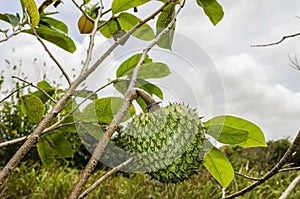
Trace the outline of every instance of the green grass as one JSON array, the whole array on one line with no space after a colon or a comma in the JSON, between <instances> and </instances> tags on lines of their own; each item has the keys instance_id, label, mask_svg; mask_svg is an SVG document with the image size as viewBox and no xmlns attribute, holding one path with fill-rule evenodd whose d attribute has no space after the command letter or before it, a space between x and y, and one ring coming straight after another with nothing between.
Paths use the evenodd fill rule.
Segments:
<instances>
[{"instance_id":1,"label":"green grass","mask_svg":"<svg viewBox=\"0 0 300 199\"><path fill-rule=\"evenodd\" d=\"M199 169L198 175L193 175L190 179L178 184L164 184L150 179L149 176L141 174L125 174L119 173L106 180L99 188L91 193L87 198L115 199L118 198L126 199L143 198L167 198L178 199L187 198L212 199L221 197L221 188L213 178L203 169ZM24 163L16 169L11 177L4 185L0 187L0 198L9 199L13 198L48 199L56 199L66 198L78 178L80 171L75 169L61 167L45 169L37 165L30 166ZM297 172L292 172L280 173L266 183L247 194L238 198L251 198L255 199L264 198L278 198L287 187L292 180L297 176ZM235 181L227 189L231 193L251 183L252 182L236 175ZM106 172L102 170L97 170L88 182L87 187ZM300 190L295 189L290 198L300 198ZM251 170L247 172L248 175L257 176L257 172Z\"/></svg>"}]
</instances>

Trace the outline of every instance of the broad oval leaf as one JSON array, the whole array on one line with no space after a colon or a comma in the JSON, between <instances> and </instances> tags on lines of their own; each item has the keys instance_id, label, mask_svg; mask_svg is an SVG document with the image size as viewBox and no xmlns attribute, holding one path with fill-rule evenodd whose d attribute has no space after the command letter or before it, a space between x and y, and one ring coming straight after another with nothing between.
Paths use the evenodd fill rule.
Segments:
<instances>
[{"instance_id":1,"label":"broad oval leaf","mask_svg":"<svg viewBox=\"0 0 300 199\"><path fill-rule=\"evenodd\" d=\"M0 13L0 20L1 20L5 21L9 23L14 27L15 27L19 24L20 20L20 18L18 14L15 16L11 14L5 13L4 14Z\"/></svg>"},{"instance_id":2,"label":"broad oval leaf","mask_svg":"<svg viewBox=\"0 0 300 199\"><path fill-rule=\"evenodd\" d=\"M39 137L37 144L37 150L40 158L44 166L49 167L53 165L54 159L54 151L51 147L49 142L42 136L43 137Z\"/></svg>"},{"instance_id":3,"label":"broad oval leaf","mask_svg":"<svg viewBox=\"0 0 300 199\"><path fill-rule=\"evenodd\" d=\"M67 34L68 34L68 28L66 24L61 21L58 20L53 18L42 16L40 19L40 24L48 27L54 30L61 31Z\"/></svg>"},{"instance_id":4,"label":"broad oval leaf","mask_svg":"<svg viewBox=\"0 0 300 199\"><path fill-rule=\"evenodd\" d=\"M112 4L111 8L113 13L115 14L122 11L142 5L150 1L148 0L113 0L112 3Z\"/></svg>"},{"instance_id":5,"label":"broad oval leaf","mask_svg":"<svg viewBox=\"0 0 300 199\"><path fill-rule=\"evenodd\" d=\"M117 18L118 21L122 29L127 31L130 30L141 21L139 18L129 13L121 13ZM152 29L147 23L144 24L132 34L135 37L139 38L139 39L148 41L154 39L155 35L154 36L154 32Z\"/></svg>"},{"instance_id":6,"label":"broad oval leaf","mask_svg":"<svg viewBox=\"0 0 300 199\"><path fill-rule=\"evenodd\" d=\"M175 2L173 2L166 6L160 14L157 20L156 24L157 32L156 30L156 35L158 35L160 33L168 26L175 16L175 7L177 3ZM158 44L159 47L169 49L171 50L174 36L175 24L174 24L171 29L164 34L159 40L157 44Z\"/></svg>"},{"instance_id":7,"label":"broad oval leaf","mask_svg":"<svg viewBox=\"0 0 300 199\"><path fill-rule=\"evenodd\" d=\"M46 26L41 25L41 26L36 29L37 34L42 38L50 42L67 51L71 53L72 53L76 50L76 46L73 40L67 35L63 32L52 29ZM23 32L27 33L32 34L32 31L30 30L24 30Z\"/></svg>"},{"instance_id":8,"label":"broad oval leaf","mask_svg":"<svg viewBox=\"0 0 300 199\"><path fill-rule=\"evenodd\" d=\"M98 98L97 94L93 91L89 90L75 90L72 95L73 96L87 99L94 100Z\"/></svg>"},{"instance_id":9,"label":"broad oval leaf","mask_svg":"<svg viewBox=\"0 0 300 199\"><path fill-rule=\"evenodd\" d=\"M38 9L34 0L21 0L21 1L25 8L28 14L30 19L30 23L33 29L34 28L39 24L40 19L40 15Z\"/></svg>"},{"instance_id":10,"label":"broad oval leaf","mask_svg":"<svg viewBox=\"0 0 300 199\"><path fill-rule=\"evenodd\" d=\"M238 144L244 141L248 138L248 134L250 134L246 131L241 129L237 129L229 126L223 125L215 125L211 124L213 125L208 125L207 128L208 128L207 133L210 135L218 141L222 143L227 144L233 145Z\"/></svg>"},{"instance_id":11,"label":"broad oval leaf","mask_svg":"<svg viewBox=\"0 0 300 199\"><path fill-rule=\"evenodd\" d=\"M164 77L170 74L171 73L169 68L166 64L158 62L152 62L152 61L147 54L146 60L145 58L144 64L142 64L139 71L138 76L139 79L160 78ZM136 54L131 57L122 63L117 70L116 74L117 78L124 76L131 76L134 68L135 68L138 63L140 59L142 54Z\"/></svg>"},{"instance_id":12,"label":"broad oval leaf","mask_svg":"<svg viewBox=\"0 0 300 199\"><path fill-rule=\"evenodd\" d=\"M136 88L139 88L145 91L149 94L151 95L155 95L161 99L163 99L163 93L160 88L153 84L145 80L141 79L137 79L136 84ZM124 96L126 92L129 84L129 80L119 80L118 82L114 83L114 87L121 93L122 93Z\"/></svg>"},{"instance_id":13,"label":"broad oval leaf","mask_svg":"<svg viewBox=\"0 0 300 199\"><path fill-rule=\"evenodd\" d=\"M113 18L111 19L107 22L101 21L100 23L102 24L107 23L104 25L102 25L100 29L99 30L102 35L108 38L111 38L121 30L121 28L116 18Z\"/></svg>"},{"instance_id":14,"label":"broad oval leaf","mask_svg":"<svg viewBox=\"0 0 300 199\"><path fill-rule=\"evenodd\" d=\"M171 73L169 68L166 64L159 62L155 62L151 63L147 63L142 65L138 73L138 78L141 79L157 78L161 78L166 76L170 74Z\"/></svg>"},{"instance_id":15,"label":"broad oval leaf","mask_svg":"<svg viewBox=\"0 0 300 199\"><path fill-rule=\"evenodd\" d=\"M252 147L256 147L258 146L265 147L267 146L264 135L262 131L258 126L251 122L237 117L226 115L221 115L223 116L218 116L213 118L206 122L205 123L206 126L209 127L212 125L219 125L219 129L218 132L216 132L210 131L210 128L208 128L208 132L207 133L213 136L217 137L216 133L219 133L220 136L222 132L221 126L225 126L233 128L237 130L244 131L248 132L248 135L246 139L240 143L238 143L239 146Z\"/></svg>"},{"instance_id":16,"label":"broad oval leaf","mask_svg":"<svg viewBox=\"0 0 300 199\"><path fill-rule=\"evenodd\" d=\"M41 82L37 83L38 88L39 88L43 90L50 96L52 96L54 94L55 90L56 89L52 87L47 81L43 80ZM33 94L38 97L40 98L43 103L47 102L49 99L42 91L38 90L33 93Z\"/></svg>"},{"instance_id":17,"label":"broad oval leaf","mask_svg":"<svg viewBox=\"0 0 300 199\"><path fill-rule=\"evenodd\" d=\"M50 132L44 136L47 141L49 142L51 147L56 153L58 155L62 158L71 158L74 156L74 152L73 151L72 146L68 140L59 132L55 131L51 132Z\"/></svg>"},{"instance_id":18,"label":"broad oval leaf","mask_svg":"<svg viewBox=\"0 0 300 199\"><path fill-rule=\"evenodd\" d=\"M92 118L95 114L96 115L97 121L101 124L110 124L114 116L121 108L124 100L123 98L115 97L105 97L107 98L102 98L94 100L94 102L90 104L83 110L83 115L87 115L91 114ZM125 117L124 116L123 121L127 120L135 114L135 109L133 105L131 105L129 110ZM94 114L91 113L95 112L94 113Z\"/></svg>"},{"instance_id":19,"label":"broad oval leaf","mask_svg":"<svg viewBox=\"0 0 300 199\"><path fill-rule=\"evenodd\" d=\"M224 14L223 8L222 7L218 2L217 0L196 0L198 5L203 8L203 9L205 13L209 18L213 25L217 25L218 22L223 18Z\"/></svg>"},{"instance_id":20,"label":"broad oval leaf","mask_svg":"<svg viewBox=\"0 0 300 199\"><path fill-rule=\"evenodd\" d=\"M209 152L205 154L203 159L204 161L204 165L206 168L216 180L220 183L223 188L225 188L230 184L234 177L234 172L233 168L231 164L225 155L218 149L214 147Z\"/></svg>"},{"instance_id":21,"label":"broad oval leaf","mask_svg":"<svg viewBox=\"0 0 300 199\"><path fill-rule=\"evenodd\" d=\"M140 53L141 54L136 54L132 56L123 62L119 67L116 72L116 74L117 78L128 75L128 74L132 73L133 68L135 68L141 58L142 54ZM143 62L146 63L150 63L152 62L152 58L151 60L147 54L145 61Z\"/></svg>"},{"instance_id":22,"label":"broad oval leaf","mask_svg":"<svg viewBox=\"0 0 300 199\"><path fill-rule=\"evenodd\" d=\"M28 118L28 122L35 124L38 124L42 119L45 112L45 108L42 101L38 97L33 94L27 94L29 95L22 96L21 100L23 108L24 111L25 109L25 112Z\"/></svg>"}]
</instances>

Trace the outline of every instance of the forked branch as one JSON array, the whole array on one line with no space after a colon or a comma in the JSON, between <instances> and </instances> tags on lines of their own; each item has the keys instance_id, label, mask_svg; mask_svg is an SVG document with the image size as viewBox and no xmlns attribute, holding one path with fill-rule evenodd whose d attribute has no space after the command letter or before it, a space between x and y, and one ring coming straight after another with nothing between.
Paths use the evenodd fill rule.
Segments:
<instances>
[{"instance_id":1,"label":"forked branch","mask_svg":"<svg viewBox=\"0 0 300 199\"><path fill-rule=\"evenodd\" d=\"M80 194L83 187L91 175L97 164L99 159L102 154L112 135L115 131L125 115L128 111L130 107L131 103L137 96L136 90L134 89L138 74L141 66L144 62L148 53L157 43L161 37L165 34L171 29L175 22L176 18L182 7L180 7L176 13L173 19L164 30L160 32L152 42L144 49L140 59L133 71L131 80L130 82L121 108L114 117L111 122L103 136L98 143L91 157L84 170L80 176L78 181L74 187L68 199L76 199ZM171 0L165 3L162 7L148 18L153 18L165 8L169 3L174 2ZM116 42L122 43L120 40L125 39L129 36L125 35L119 40Z\"/></svg>"},{"instance_id":2,"label":"forked branch","mask_svg":"<svg viewBox=\"0 0 300 199\"><path fill-rule=\"evenodd\" d=\"M279 171L292 156L294 152L295 152L297 147L300 143L300 130L297 135L291 145L288 149L284 155L280 160L270 171L257 181L248 186L241 190L233 194L224 197L225 199L234 198L238 196L244 195L246 193L252 190L258 186L262 184L278 173Z\"/></svg>"},{"instance_id":3,"label":"forked branch","mask_svg":"<svg viewBox=\"0 0 300 199\"><path fill-rule=\"evenodd\" d=\"M255 45L251 45L251 47L266 47L280 44L281 43L285 40L289 38L296 37L296 36L300 36L300 33L294 33L296 34L287 35L283 37L282 38L282 39L276 42L271 43L267 44L261 44Z\"/></svg>"}]
</instances>

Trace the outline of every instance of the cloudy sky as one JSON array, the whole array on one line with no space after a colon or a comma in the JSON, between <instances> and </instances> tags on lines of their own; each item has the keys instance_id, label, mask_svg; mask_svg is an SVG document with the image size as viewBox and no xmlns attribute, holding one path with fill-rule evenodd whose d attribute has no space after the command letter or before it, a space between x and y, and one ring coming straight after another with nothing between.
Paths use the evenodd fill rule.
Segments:
<instances>
[{"instance_id":1,"label":"cloudy sky","mask_svg":"<svg viewBox=\"0 0 300 199\"><path fill-rule=\"evenodd\" d=\"M300 2L288 0L283 2L278 0L270 1L220 1L225 11L225 17L215 28L194 1L188 1L185 8L178 17L174 48L172 53L157 50L152 53L154 60L167 62L172 69L172 76L157 82L166 92L166 101L178 101L197 106L197 110L208 119L212 116L220 114L228 114L238 116L252 121L262 128L268 140L289 137L293 138L300 128L300 72L290 67L290 61L287 55L300 57L300 37L289 39L278 45L265 48L254 48L249 46L256 44L263 44L278 41L285 35L300 32L300 19L295 16L300 16ZM35 82L42 78L44 73L51 77L57 77L58 72L38 42L29 35L19 35L6 42L0 44L0 69L8 68L5 59L13 65L20 65L19 76L23 71L30 81ZM73 67L78 69L85 55L88 36L78 35L77 22L80 15L74 6L68 1L58 7L61 14L56 16L69 25L69 32L76 42L78 50L73 54L66 53L50 44L50 47L70 73ZM112 58L92 78L91 82L97 80L99 84L107 81L107 77L112 79L114 67L109 68L110 64L117 63L126 57L122 49ZM14 13L20 10L20 6L4 0L0 6L0 13L7 12ZM97 36L95 58L103 52L110 43L100 36ZM139 9L139 13L142 17L151 10L146 5ZM159 6L159 2L152 2L151 9ZM140 44L134 44L135 49L140 49ZM10 75L10 71L6 71L6 75Z\"/></svg>"}]
</instances>

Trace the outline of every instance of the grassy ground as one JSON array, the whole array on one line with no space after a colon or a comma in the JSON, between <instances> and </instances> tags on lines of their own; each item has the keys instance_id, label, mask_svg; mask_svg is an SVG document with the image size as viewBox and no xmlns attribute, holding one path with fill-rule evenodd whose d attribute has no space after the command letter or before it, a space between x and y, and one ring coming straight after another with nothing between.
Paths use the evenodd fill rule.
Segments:
<instances>
[{"instance_id":1,"label":"grassy ground","mask_svg":"<svg viewBox=\"0 0 300 199\"><path fill-rule=\"evenodd\" d=\"M221 189L215 180L203 169L199 169L199 173L193 176L188 180L178 184L166 184L160 183L154 180L150 180L149 176L141 174L125 174L119 173L108 179L96 190L90 194L87 198L115 199L156 198L173 198L171 199L195 198L212 199L221 197ZM29 166L23 163L13 174L8 182L0 187L0 198L9 199L27 198L38 199L57 199L66 198L73 185L77 181L80 171L75 169L61 167L46 169L37 165L33 166ZM266 183L247 194L238 198L251 198L255 199L262 198L278 198L287 187L292 180L297 176L297 172L282 173L275 176ZM251 183L252 182L236 175L236 178L228 188L228 192L233 192ZM104 170L99 170L94 173L87 186L104 174ZM290 198L300 198L300 190L296 188ZM258 177L258 173L250 170L246 174Z\"/></svg>"}]
</instances>

